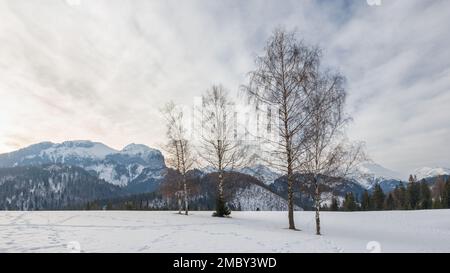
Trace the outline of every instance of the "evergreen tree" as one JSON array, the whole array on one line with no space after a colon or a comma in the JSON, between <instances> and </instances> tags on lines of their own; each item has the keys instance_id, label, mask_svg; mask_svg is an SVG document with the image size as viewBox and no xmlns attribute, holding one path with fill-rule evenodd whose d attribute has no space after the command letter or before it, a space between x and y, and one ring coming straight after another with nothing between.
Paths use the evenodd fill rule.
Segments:
<instances>
[{"instance_id":1,"label":"evergreen tree","mask_svg":"<svg viewBox=\"0 0 450 273\"><path fill-rule=\"evenodd\" d=\"M420 197L419 208L422 209L430 209L432 208L432 204L431 191L426 181L424 180L422 180L420 184Z\"/></svg>"},{"instance_id":2,"label":"evergreen tree","mask_svg":"<svg viewBox=\"0 0 450 273\"><path fill-rule=\"evenodd\" d=\"M384 209L387 210L394 210L395 208L395 203L393 195L393 193L389 193L388 196L385 201L384 205Z\"/></svg>"},{"instance_id":3,"label":"evergreen tree","mask_svg":"<svg viewBox=\"0 0 450 273\"><path fill-rule=\"evenodd\" d=\"M344 212L345 211L355 211L357 208L357 204L355 200L354 195L352 192L350 192L346 194L345 199L343 205Z\"/></svg>"},{"instance_id":4,"label":"evergreen tree","mask_svg":"<svg viewBox=\"0 0 450 273\"><path fill-rule=\"evenodd\" d=\"M442 208L450 208L450 179L448 179L446 183L446 186L442 198Z\"/></svg>"},{"instance_id":5,"label":"evergreen tree","mask_svg":"<svg viewBox=\"0 0 450 273\"><path fill-rule=\"evenodd\" d=\"M371 204L370 200L371 198L368 191L366 190L365 190L362 196L361 205L361 210L366 211L371 209Z\"/></svg>"},{"instance_id":6,"label":"evergreen tree","mask_svg":"<svg viewBox=\"0 0 450 273\"><path fill-rule=\"evenodd\" d=\"M338 211L340 206L339 204L339 200L334 196L332 198L330 209L330 211Z\"/></svg>"},{"instance_id":7,"label":"evergreen tree","mask_svg":"<svg viewBox=\"0 0 450 273\"><path fill-rule=\"evenodd\" d=\"M395 209L399 210L406 209L407 209L406 200L406 190L402 182L399 186L397 186L393 192L393 196L395 205Z\"/></svg>"},{"instance_id":8,"label":"evergreen tree","mask_svg":"<svg viewBox=\"0 0 450 273\"><path fill-rule=\"evenodd\" d=\"M442 209L442 203L440 199L438 198L437 198L433 200L432 209Z\"/></svg>"},{"instance_id":9,"label":"evergreen tree","mask_svg":"<svg viewBox=\"0 0 450 273\"><path fill-rule=\"evenodd\" d=\"M385 197L384 193L380 185L378 184L377 184L374 189L374 191L372 195L372 206L374 210L383 210Z\"/></svg>"},{"instance_id":10,"label":"evergreen tree","mask_svg":"<svg viewBox=\"0 0 450 273\"><path fill-rule=\"evenodd\" d=\"M443 176L438 176L436 180L436 181L432 187L431 193L431 197L433 201L433 209L441 209L443 205L443 200L445 196L446 190L446 181L445 181Z\"/></svg>"},{"instance_id":11,"label":"evergreen tree","mask_svg":"<svg viewBox=\"0 0 450 273\"><path fill-rule=\"evenodd\" d=\"M419 208L420 196L420 184L416 182L416 179L411 174L409 183L407 189L407 208L410 209L415 209Z\"/></svg>"},{"instance_id":12,"label":"evergreen tree","mask_svg":"<svg viewBox=\"0 0 450 273\"><path fill-rule=\"evenodd\" d=\"M216 210L213 214L214 217L225 217L230 215L231 213L231 211L223 200L222 198L217 198L216 203Z\"/></svg>"}]
</instances>

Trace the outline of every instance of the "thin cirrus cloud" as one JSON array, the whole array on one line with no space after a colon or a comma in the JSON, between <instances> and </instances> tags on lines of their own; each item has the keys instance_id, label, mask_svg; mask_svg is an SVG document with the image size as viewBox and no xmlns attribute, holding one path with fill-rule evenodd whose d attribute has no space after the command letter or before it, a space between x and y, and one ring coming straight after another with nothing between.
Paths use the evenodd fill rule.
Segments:
<instances>
[{"instance_id":1,"label":"thin cirrus cloud","mask_svg":"<svg viewBox=\"0 0 450 273\"><path fill-rule=\"evenodd\" d=\"M158 110L169 99L187 105L213 83L221 83L234 92L245 82L245 73L252 69L254 57L262 51L266 40L273 28L280 26L295 30L306 42L322 47L324 55L323 64L340 70L348 79L348 101L347 110L354 118L347 131L351 138L365 141L369 153L374 161L405 174L415 168L426 166L450 166L450 116L449 112L450 98L450 31L448 27L450 15L450 2L410 0L382 1L380 6L370 6L364 1L293 1L258 0L194 1L44 0L40 1L2 0L0 6L0 152L7 152L42 140L61 141L69 139L89 139L101 141L118 149L130 142L139 142L154 146L164 141L164 129Z\"/></svg>"}]
</instances>

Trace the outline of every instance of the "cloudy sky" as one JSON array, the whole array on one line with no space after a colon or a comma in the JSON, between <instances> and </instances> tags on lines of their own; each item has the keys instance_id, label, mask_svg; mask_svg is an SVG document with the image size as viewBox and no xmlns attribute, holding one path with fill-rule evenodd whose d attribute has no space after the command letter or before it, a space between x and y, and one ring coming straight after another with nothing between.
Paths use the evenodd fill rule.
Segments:
<instances>
[{"instance_id":1,"label":"cloudy sky","mask_svg":"<svg viewBox=\"0 0 450 273\"><path fill-rule=\"evenodd\" d=\"M363 0L346 1L256 0L199 1L101 0L0 0L0 152L7 152L30 144L47 140L57 142L76 139L88 139L102 142L119 149L132 142L155 146L163 141L164 129L158 110L169 98L187 105L213 83L221 83L234 92L245 82L245 73L252 69L254 56L261 53L267 38L276 26L296 29L301 39L324 48L324 64L340 70L348 79L348 111L354 119L347 132L352 139L365 141L371 158L386 167L405 173L422 166L450 166L450 1L400 0L383 0L380 6L372 6Z\"/></svg>"}]
</instances>

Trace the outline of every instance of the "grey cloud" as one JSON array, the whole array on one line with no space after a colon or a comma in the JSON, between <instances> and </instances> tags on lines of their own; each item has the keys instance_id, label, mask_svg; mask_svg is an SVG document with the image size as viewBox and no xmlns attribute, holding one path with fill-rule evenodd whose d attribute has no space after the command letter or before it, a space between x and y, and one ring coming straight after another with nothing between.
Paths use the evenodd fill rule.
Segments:
<instances>
[{"instance_id":1,"label":"grey cloud","mask_svg":"<svg viewBox=\"0 0 450 273\"><path fill-rule=\"evenodd\" d=\"M16 148L18 142L24 145L43 140L89 139L98 140L118 148L130 142L140 142L155 146L163 140L164 128L158 114L158 108L169 99L188 105L212 83L222 83L235 93L245 81L245 75L253 66L254 57L263 50L266 39L274 27L282 25L295 30L309 43L319 45L324 50L324 64L338 69L347 76L349 97L347 110L355 119L348 131L352 138L366 141L368 149L374 160L385 166L406 173L412 169L426 165L439 165L450 166L450 146L445 143L450 134L450 117L448 113L450 80L450 31L447 26L450 15L450 2L410 0L382 1L381 7L370 7L363 1L232 0L228 1L157 1L81 0L80 6L68 6L65 1L53 0L32 1L18 0L11 1L3 0L0 4L0 120L0 152Z\"/></svg>"}]
</instances>

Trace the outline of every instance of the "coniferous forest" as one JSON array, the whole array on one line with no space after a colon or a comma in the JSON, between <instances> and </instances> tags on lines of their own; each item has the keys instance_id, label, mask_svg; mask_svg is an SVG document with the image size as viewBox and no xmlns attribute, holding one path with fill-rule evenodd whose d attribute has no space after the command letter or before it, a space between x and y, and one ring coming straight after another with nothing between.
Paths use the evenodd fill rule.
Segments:
<instances>
[{"instance_id":1,"label":"coniferous forest","mask_svg":"<svg viewBox=\"0 0 450 273\"><path fill-rule=\"evenodd\" d=\"M408 183L402 183L389 193L384 193L382 187L377 184L372 192L365 190L361 196L357 197L351 192L346 194L341 203L337 198L333 197L330 206L324 206L322 210L337 211L368 211L391 210L416 210L439 209L446 209L450 208L450 179L445 180L444 177L438 177L436 182L432 185L425 179L418 181L411 175Z\"/></svg>"}]
</instances>

